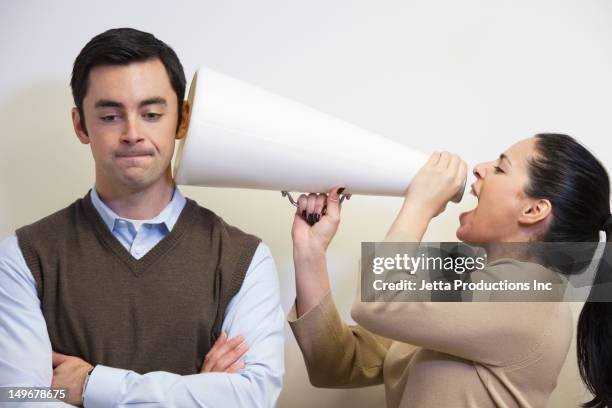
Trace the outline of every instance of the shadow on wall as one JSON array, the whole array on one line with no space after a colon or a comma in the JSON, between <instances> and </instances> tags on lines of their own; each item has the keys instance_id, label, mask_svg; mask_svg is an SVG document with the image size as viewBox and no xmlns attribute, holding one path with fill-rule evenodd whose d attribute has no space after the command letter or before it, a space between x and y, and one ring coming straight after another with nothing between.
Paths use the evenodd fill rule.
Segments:
<instances>
[{"instance_id":1,"label":"shadow on wall","mask_svg":"<svg viewBox=\"0 0 612 408\"><path fill-rule=\"evenodd\" d=\"M3 221L0 225L0 237L5 237L20 226L34 221L68 205L77 198L84 195L93 182L94 166L89 147L81 144L73 133L70 111L73 105L69 85L60 81L44 81L35 83L29 87L5 96L0 107L0 120L3 125L2 150L0 148L0 216Z\"/></svg>"}]
</instances>

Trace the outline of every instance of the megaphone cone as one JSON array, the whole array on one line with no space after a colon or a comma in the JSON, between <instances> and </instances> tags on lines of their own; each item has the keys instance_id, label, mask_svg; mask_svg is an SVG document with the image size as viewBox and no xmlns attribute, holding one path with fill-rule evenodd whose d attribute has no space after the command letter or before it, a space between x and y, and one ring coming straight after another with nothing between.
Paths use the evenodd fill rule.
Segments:
<instances>
[{"instance_id":1,"label":"megaphone cone","mask_svg":"<svg viewBox=\"0 0 612 408\"><path fill-rule=\"evenodd\" d=\"M188 98L191 110L187 135L180 143L174 168L175 180L178 184L304 192L327 192L335 186L345 186L345 193L390 196L402 196L413 177L429 157L423 153L296 102L204 67L193 76ZM463 194L463 189L453 201L458 202Z\"/></svg>"}]
</instances>

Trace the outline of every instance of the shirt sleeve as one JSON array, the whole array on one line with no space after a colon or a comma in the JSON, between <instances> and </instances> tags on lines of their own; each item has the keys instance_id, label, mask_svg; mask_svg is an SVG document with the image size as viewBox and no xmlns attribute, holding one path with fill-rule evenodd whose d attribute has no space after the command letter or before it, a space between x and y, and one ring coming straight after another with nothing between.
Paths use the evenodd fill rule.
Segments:
<instances>
[{"instance_id":1,"label":"shirt sleeve","mask_svg":"<svg viewBox=\"0 0 612 408\"><path fill-rule=\"evenodd\" d=\"M100 365L96 366L89 380L84 397L84 408L121 407L144 404L149 408L232 407L236 406L261 407L273 407L280 393L284 371L284 314L281 306L278 278L274 261L268 247L262 243L255 252L241 288L228 305L222 326L229 339L242 334L249 348L244 357L247 366L237 374L217 373L206 373L184 376L166 372L153 372L141 375L132 371Z\"/></svg>"},{"instance_id":2,"label":"shirt sleeve","mask_svg":"<svg viewBox=\"0 0 612 408\"><path fill-rule=\"evenodd\" d=\"M541 350L550 334L553 322L567 317L566 307L554 302L451 302L411 301L390 299L385 302L365 302L361 300L361 279L358 279L358 288L351 312L353 319L368 330L388 338L485 364L497 366L510 366L523 363L535 355ZM489 271L483 270L480 275L487 275Z\"/></svg>"},{"instance_id":3,"label":"shirt sleeve","mask_svg":"<svg viewBox=\"0 0 612 408\"><path fill-rule=\"evenodd\" d=\"M341 318L329 292L319 304L298 318L294 304L288 316L288 320L303 355L311 384L318 387L337 388L345 388L369 386L383 383L383 371L384 361L391 341L376 335L359 326L349 326Z\"/></svg>"},{"instance_id":4,"label":"shirt sleeve","mask_svg":"<svg viewBox=\"0 0 612 408\"><path fill-rule=\"evenodd\" d=\"M21 253L16 236L12 235L0 242L0 339L0 387L50 387L53 374L51 354L52 349L36 288L36 283ZM37 402L36 407L68 407L71 406L61 402L51 402L47 403ZM11 402L12 407L32 405L32 402L15 403Z\"/></svg>"}]
</instances>

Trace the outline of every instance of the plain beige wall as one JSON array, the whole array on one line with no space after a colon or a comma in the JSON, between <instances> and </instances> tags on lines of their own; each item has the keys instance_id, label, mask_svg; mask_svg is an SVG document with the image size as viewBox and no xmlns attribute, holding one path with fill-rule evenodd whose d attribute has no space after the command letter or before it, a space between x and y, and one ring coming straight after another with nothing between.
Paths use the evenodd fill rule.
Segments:
<instances>
[{"instance_id":1,"label":"plain beige wall","mask_svg":"<svg viewBox=\"0 0 612 408\"><path fill-rule=\"evenodd\" d=\"M566 132L578 138L596 153L608 169L612 169L610 112L612 107L612 4L606 0L546 1L429 1L387 2L349 1L340 2L236 1L152 2L112 0L97 4L79 1L27 1L4 3L0 6L0 122L3 126L0 173L0 236L4 237L19 227L61 208L84 194L93 182L93 163L87 147L79 144L71 129L69 75L74 57L89 38L110 27L131 26L150 31L174 47L181 58L189 79L197 67L205 65L299 101L423 151L448 150L459 153L471 164L494 158L513 142L541 131ZM295 296L291 255L290 230L293 210L278 192L183 187L182 192L222 215L229 222L259 235L272 249L280 275L283 307L288 310ZM342 226L329 252L332 291L342 315L347 318L354 290L360 242L381 240L402 200L389 198L355 197L344 206ZM287 328L285 387L277 404L281 407L383 406L385 396L381 386L357 390L323 390L310 387L296 342ZM585 397L576 369L575 351L572 347L550 407L575 407ZM426 238L433 241L454 240L458 214L476 204L471 196L433 221Z\"/></svg>"}]
</instances>

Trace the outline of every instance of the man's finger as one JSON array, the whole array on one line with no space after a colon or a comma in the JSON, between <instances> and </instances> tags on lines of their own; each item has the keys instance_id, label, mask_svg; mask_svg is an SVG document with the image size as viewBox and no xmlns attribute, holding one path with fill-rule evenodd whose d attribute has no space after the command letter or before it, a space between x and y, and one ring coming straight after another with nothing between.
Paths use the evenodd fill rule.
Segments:
<instances>
[{"instance_id":1,"label":"man's finger","mask_svg":"<svg viewBox=\"0 0 612 408\"><path fill-rule=\"evenodd\" d=\"M244 343L244 337L242 336L236 336L226 343L226 345L222 348L224 349L221 354L225 354L230 351L233 350L239 346Z\"/></svg>"},{"instance_id":2,"label":"man's finger","mask_svg":"<svg viewBox=\"0 0 612 408\"><path fill-rule=\"evenodd\" d=\"M203 362L200 372L205 372L206 368L210 366L210 361L217 351L222 345L226 343L227 339L227 333L223 331L217 340L216 340L214 344L205 356Z\"/></svg>"},{"instance_id":3,"label":"man's finger","mask_svg":"<svg viewBox=\"0 0 612 408\"><path fill-rule=\"evenodd\" d=\"M70 356L59 353L52 351L52 364L53 368L54 368L66 361Z\"/></svg>"},{"instance_id":4,"label":"man's finger","mask_svg":"<svg viewBox=\"0 0 612 408\"><path fill-rule=\"evenodd\" d=\"M244 338L241 336L237 336L229 341L216 352L207 363L207 370L220 372L225 370L230 365L243 355L246 350L240 352L236 352L240 350L244 347L248 348L244 342Z\"/></svg>"},{"instance_id":5,"label":"man's finger","mask_svg":"<svg viewBox=\"0 0 612 408\"><path fill-rule=\"evenodd\" d=\"M226 343L227 339L227 334L226 332L222 332L221 334L209 351L205 357L205 361L210 358L209 356L213 355L222 345Z\"/></svg>"},{"instance_id":6,"label":"man's finger","mask_svg":"<svg viewBox=\"0 0 612 408\"><path fill-rule=\"evenodd\" d=\"M216 371L224 371L234 363L247 352L249 347L246 343L242 343L236 348L230 351L229 351L218 359L216 367L212 368Z\"/></svg>"},{"instance_id":7,"label":"man's finger","mask_svg":"<svg viewBox=\"0 0 612 408\"><path fill-rule=\"evenodd\" d=\"M239 372L242 368L244 368L246 364L244 360L239 360L241 361L237 361L224 371L227 373L235 373Z\"/></svg>"},{"instance_id":8,"label":"man's finger","mask_svg":"<svg viewBox=\"0 0 612 408\"><path fill-rule=\"evenodd\" d=\"M206 356L210 355L210 357L205 360L204 371L212 371L217 364L218 360L224 356L227 352L232 350L236 347L240 345L244 340L243 336L239 335L226 342L217 350L213 353L209 352Z\"/></svg>"}]
</instances>

